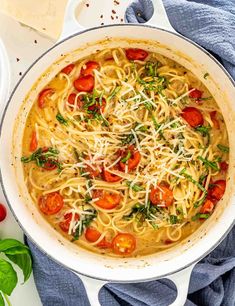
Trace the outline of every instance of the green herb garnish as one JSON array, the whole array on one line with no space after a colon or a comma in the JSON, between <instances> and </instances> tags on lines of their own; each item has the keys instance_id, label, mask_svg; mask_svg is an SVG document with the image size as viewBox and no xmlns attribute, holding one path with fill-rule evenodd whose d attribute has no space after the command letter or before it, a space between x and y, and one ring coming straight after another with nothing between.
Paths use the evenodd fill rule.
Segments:
<instances>
[{"instance_id":1,"label":"green herb garnish","mask_svg":"<svg viewBox=\"0 0 235 306\"><path fill-rule=\"evenodd\" d=\"M225 146L221 144L218 144L217 146L219 150L225 153L229 153L229 147Z\"/></svg>"},{"instance_id":2,"label":"green herb garnish","mask_svg":"<svg viewBox=\"0 0 235 306\"><path fill-rule=\"evenodd\" d=\"M209 132L211 128L212 127L206 126L198 126L200 127L196 127L195 130L201 133L203 137L209 136L210 135Z\"/></svg>"},{"instance_id":3,"label":"green herb garnish","mask_svg":"<svg viewBox=\"0 0 235 306\"><path fill-rule=\"evenodd\" d=\"M215 161L209 161L209 160L202 157L203 156L198 156L198 159L202 161L204 165L208 168L209 167L216 171L219 171L220 169Z\"/></svg>"},{"instance_id":4,"label":"green herb garnish","mask_svg":"<svg viewBox=\"0 0 235 306\"><path fill-rule=\"evenodd\" d=\"M97 212L96 210L88 209L90 210L86 210L83 212L88 212L91 214L83 214L80 216L79 225L76 230L74 234L73 240L71 241L75 241L79 239L79 238L87 227L89 227L89 226L93 220L97 217Z\"/></svg>"},{"instance_id":5,"label":"green herb garnish","mask_svg":"<svg viewBox=\"0 0 235 306\"><path fill-rule=\"evenodd\" d=\"M206 214L198 213L196 215L192 217L192 221L195 221L199 219L208 219L210 216L210 214Z\"/></svg>"},{"instance_id":6,"label":"green herb garnish","mask_svg":"<svg viewBox=\"0 0 235 306\"><path fill-rule=\"evenodd\" d=\"M121 90L121 86L117 86L112 92L108 98L107 97L107 101L109 101L114 97L115 97L117 93Z\"/></svg>"},{"instance_id":7,"label":"green herb garnish","mask_svg":"<svg viewBox=\"0 0 235 306\"><path fill-rule=\"evenodd\" d=\"M128 187L129 187L135 191L135 192L142 191L145 189L143 187L136 184L132 184L132 186L130 181L127 181L126 183Z\"/></svg>"},{"instance_id":8,"label":"green herb garnish","mask_svg":"<svg viewBox=\"0 0 235 306\"><path fill-rule=\"evenodd\" d=\"M178 223L178 217L175 215L170 215L170 222L171 224L175 224Z\"/></svg>"},{"instance_id":9,"label":"green herb garnish","mask_svg":"<svg viewBox=\"0 0 235 306\"><path fill-rule=\"evenodd\" d=\"M184 170L183 168L179 174L184 176L184 177L195 185L201 190L206 193L207 193L207 190L198 182L196 180L192 178L192 176L186 173L186 168L184 168Z\"/></svg>"},{"instance_id":10,"label":"green herb garnish","mask_svg":"<svg viewBox=\"0 0 235 306\"><path fill-rule=\"evenodd\" d=\"M48 148L40 148L34 152L28 157L23 157L21 158L21 162L25 163L29 163L30 162L35 161L36 165L43 168L47 166L47 164L54 165L56 165L59 171L63 170L61 165L57 160L59 152L58 150L51 147Z\"/></svg>"},{"instance_id":11,"label":"green herb garnish","mask_svg":"<svg viewBox=\"0 0 235 306\"><path fill-rule=\"evenodd\" d=\"M131 152L132 151L128 150L127 155L121 159L122 164L123 163L126 163L131 157Z\"/></svg>"},{"instance_id":12,"label":"green herb garnish","mask_svg":"<svg viewBox=\"0 0 235 306\"><path fill-rule=\"evenodd\" d=\"M66 126L68 126L68 120L66 120L59 112L56 116L57 121L62 124Z\"/></svg>"}]
</instances>

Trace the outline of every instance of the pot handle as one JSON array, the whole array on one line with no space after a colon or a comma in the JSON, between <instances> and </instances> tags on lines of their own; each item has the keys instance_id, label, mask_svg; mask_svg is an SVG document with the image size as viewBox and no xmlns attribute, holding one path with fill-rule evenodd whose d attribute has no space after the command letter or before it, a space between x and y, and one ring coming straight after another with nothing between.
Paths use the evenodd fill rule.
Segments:
<instances>
[{"instance_id":1,"label":"pot handle","mask_svg":"<svg viewBox=\"0 0 235 306\"><path fill-rule=\"evenodd\" d=\"M176 285L177 291L177 296L174 302L168 306L184 306L187 298L189 284L192 271L195 265L195 263L187 268L183 269L183 270L171 275L172 276L165 277L170 280Z\"/></svg>"},{"instance_id":2,"label":"pot handle","mask_svg":"<svg viewBox=\"0 0 235 306\"><path fill-rule=\"evenodd\" d=\"M77 274L82 281L86 291L88 299L91 305L92 306L99 306L101 305L99 301L99 293L100 289L108 282L87 277L83 275Z\"/></svg>"},{"instance_id":3,"label":"pot handle","mask_svg":"<svg viewBox=\"0 0 235 306\"><path fill-rule=\"evenodd\" d=\"M69 0L66 7L62 31L58 41L60 41L71 35L75 33L80 32L85 29L77 20L75 16L76 9L77 7L83 0ZM162 0L152 0L154 9L153 15L148 22L144 23L147 24L157 26L175 32L170 23L163 4ZM123 5L123 12L132 1L127 1L126 0L127 4L125 9L125 5ZM110 5L112 6L111 2L110 0ZM98 0L93 0L96 1Z\"/></svg>"}]
</instances>

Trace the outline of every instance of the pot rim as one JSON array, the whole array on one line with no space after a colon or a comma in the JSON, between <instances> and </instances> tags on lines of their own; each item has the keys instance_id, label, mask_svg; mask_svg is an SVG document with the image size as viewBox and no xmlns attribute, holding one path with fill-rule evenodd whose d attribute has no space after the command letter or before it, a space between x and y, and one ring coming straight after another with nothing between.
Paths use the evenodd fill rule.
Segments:
<instances>
[{"instance_id":1,"label":"pot rim","mask_svg":"<svg viewBox=\"0 0 235 306\"><path fill-rule=\"evenodd\" d=\"M185 37L182 35L160 27L151 25L143 24L113 24L109 25L106 25L94 27L87 29L81 31L71 35L58 42L43 53L31 64L14 87L6 104L3 111L2 117L0 123L0 139L3 132L3 125L4 121L8 108L15 93L18 88L25 77L39 60L45 56L50 53L50 51L62 44L66 41L70 39L90 31L97 30L101 28L124 27L144 27L156 29L165 32L175 35L193 45L208 56L223 71L231 83L235 88L235 81L229 73L219 61L215 57L202 47L190 39ZM127 280L114 280L95 276L91 276L88 274L82 273L70 267L46 252L31 236L31 234L22 225L20 221L17 217L11 204L8 198L7 194L3 180L2 170L0 168L0 183L7 203L14 217L18 224L26 235L44 255L46 255L58 264L73 272L98 280L115 282L116 283L131 283ZM218 246L227 235L235 224L235 218L227 230L223 234L208 250L189 263L181 267L170 272L157 277L153 277L130 281L133 282L143 282L150 281L166 277L181 271L195 263L199 261L207 255Z\"/></svg>"}]
</instances>

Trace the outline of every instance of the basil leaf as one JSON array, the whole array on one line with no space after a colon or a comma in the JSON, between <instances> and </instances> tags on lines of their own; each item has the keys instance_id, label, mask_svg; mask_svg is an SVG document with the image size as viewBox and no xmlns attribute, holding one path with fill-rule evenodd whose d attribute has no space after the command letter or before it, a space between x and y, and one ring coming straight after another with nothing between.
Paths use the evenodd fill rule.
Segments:
<instances>
[{"instance_id":1,"label":"basil leaf","mask_svg":"<svg viewBox=\"0 0 235 306\"><path fill-rule=\"evenodd\" d=\"M0 258L0 291L7 294L8 296L11 295L12 292L16 286L18 280L17 275L11 264L7 261L3 259Z\"/></svg>"},{"instance_id":2,"label":"basil leaf","mask_svg":"<svg viewBox=\"0 0 235 306\"><path fill-rule=\"evenodd\" d=\"M19 241L14 239L3 239L5 240L0 240L0 252L4 252L9 249L17 247L21 247L27 249L28 251L28 247Z\"/></svg>"},{"instance_id":3,"label":"basil leaf","mask_svg":"<svg viewBox=\"0 0 235 306\"><path fill-rule=\"evenodd\" d=\"M5 253L7 257L21 269L23 273L24 277L24 282L26 282L29 278L31 274L32 270L32 261L29 250L16 248L17 249L11 249Z\"/></svg>"},{"instance_id":4,"label":"basil leaf","mask_svg":"<svg viewBox=\"0 0 235 306\"><path fill-rule=\"evenodd\" d=\"M214 170L219 171L220 169L215 161L209 161L209 160L202 157L203 156L198 156L198 159L202 161L204 165L208 168L209 167L213 169Z\"/></svg>"},{"instance_id":5,"label":"basil leaf","mask_svg":"<svg viewBox=\"0 0 235 306\"><path fill-rule=\"evenodd\" d=\"M68 120L66 120L59 112L56 116L57 121L62 124L66 126L68 125Z\"/></svg>"},{"instance_id":6,"label":"basil leaf","mask_svg":"<svg viewBox=\"0 0 235 306\"><path fill-rule=\"evenodd\" d=\"M229 147L219 144L217 146L219 150L225 153L229 153Z\"/></svg>"},{"instance_id":7,"label":"basil leaf","mask_svg":"<svg viewBox=\"0 0 235 306\"><path fill-rule=\"evenodd\" d=\"M142 191L145 189L143 187L136 184L131 185L131 181L127 181L126 183L128 187L129 187L135 191L135 192Z\"/></svg>"},{"instance_id":8,"label":"basil leaf","mask_svg":"<svg viewBox=\"0 0 235 306\"><path fill-rule=\"evenodd\" d=\"M175 215L170 215L170 223L172 224L176 224L178 221L178 217Z\"/></svg>"},{"instance_id":9,"label":"basil leaf","mask_svg":"<svg viewBox=\"0 0 235 306\"><path fill-rule=\"evenodd\" d=\"M5 304L1 291L0 294L0 306L5 306Z\"/></svg>"},{"instance_id":10,"label":"basil leaf","mask_svg":"<svg viewBox=\"0 0 235 306\"><path fill-rule=\"evenodd\" d=\"M192 221L195 221L199 219L208 219L210 215L211 214L207 214L197 213L196 215L192 217Z\"/></svg>"},{"instance_id":11,"label":"basil leaf","mask_svg":"<svg viewBox=\"0 0 235 306\"><path fill-rule=\"evenodd\" d=\"M131 157L131 152L132 151L128 150L127 155L121 159L122 164L123 163L126 163Z\"/></svg>"}]
</instances>

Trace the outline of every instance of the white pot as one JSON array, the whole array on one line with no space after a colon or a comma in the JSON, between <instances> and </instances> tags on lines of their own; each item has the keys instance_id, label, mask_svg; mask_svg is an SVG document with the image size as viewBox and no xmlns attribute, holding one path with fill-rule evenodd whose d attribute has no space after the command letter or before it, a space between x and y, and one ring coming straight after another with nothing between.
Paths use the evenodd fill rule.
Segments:
<instances>
[{"instance_id":1,"label":"white pot","mask_svg":"<svg viewBox=\"0 0 235 306\"><path fill-rule=\"evenodd\" d=\"M14 90L6 107L1 125L0 162L1 170L1 181L4 193L15 217L27 235L42 251L61 264L80 275L87 289L92 305L98 305L98 291L103 284L108 281L117 282L142 282L165 277L175 281L178 291L178 297L172 305L182 306L186 299L190 274L194 264L215 248L222 240L233 226L235 213L235 193L234 189L235 171L235 140L234 136L235 124L235 106L234 102L235 92L234 83L232 79L222 66L207 52L191 41L174 32L170 25L163 7L161 0L155 2L156 12L151 20L152 23L157 23L159 27L147 25L113 25L83 30L63 40L47 51L30 67ZM76 60L98 49L117 46L126 47L130 45L132 39L131 46L143 48L158 52L175 60L193 72L209 89L215 98L222 111L228 130L230 146L230 162L226 192L212 216L189 238L175 247L165 252L138 258L111 258L91 253L66 240L46 222L30 199L27 189L24 183L22 166L20 161L23 130L27 115L37 94L60 69L65 66L65 60ZM69 31L70 35L79 28L73 16L76 1L70 1L67 10L65 19L66 23L63 33L64 38ZM34 83L39 79L36 91L32 92L22 107L22 102ZM205 81L203 77L206 72L210 75ZM47 67L51 68L44 73ZM86 276L90 277L88 282Z\"/></svg>"}]
</instances>

